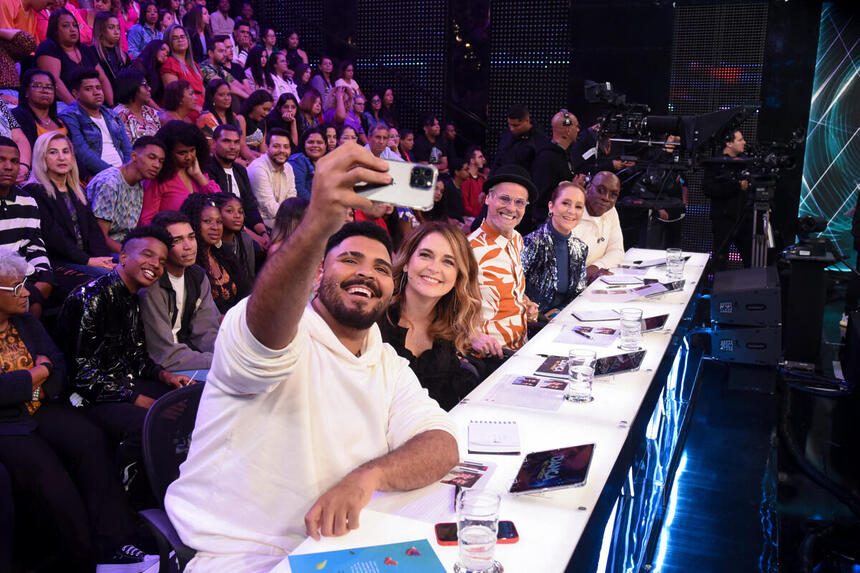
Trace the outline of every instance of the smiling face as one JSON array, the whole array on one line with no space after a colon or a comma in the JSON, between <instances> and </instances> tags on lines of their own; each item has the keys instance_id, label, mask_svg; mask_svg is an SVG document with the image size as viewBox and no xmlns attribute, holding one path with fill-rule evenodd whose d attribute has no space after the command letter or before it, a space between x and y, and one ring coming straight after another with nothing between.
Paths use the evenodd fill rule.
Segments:
<instances>
[{"instance_id":1,"label":"smiling face","mask_svg":"<svg viewBox=\"0 0 860 573\"><path fill-rule=\"evenodd\" d=\"M439 233L431 233L422 239L404 267L403 271L407 274L405 293L406 299L417 296L438 299L445 295L454 288L458 275L458 265L452 248L448 240Z\"/></svg>"},{"instance_id":2,"label":"smiling face","mask_svg":"<svg viewBox=\"0 0 860 573\"><path fill-rule=\"evenodd\" d=\"M524 214L528 199L528 191L524 186L511 182L505 182L495 185L486 198L486 203L488 207L487 222L496 232L509 239L513 234L514 229L521 220Z\"/></svg>"},{"instance_id":3,"label":"smiling face","mask_svg":"<svg viewBox=\"0 0 860 573\"><path fill-rule=\"evenodd\" d=\"M314 162L323 156L326 152L326 145L323 136L317 133L313 133L307 137L305 144L305 155Z\"/></svg>"},{"instance_id":4,"label":"smiling face","mask_svg":"<svg viewBox=\"0 0 860 573\"><path fill-rule=\"evenodd\" d=\"M267 153L269 158L273 164L280 166L284 165L288 159L291 152L289 139L286 137L278 135L272 135L268 144Z\"/></svg>"},{"instance_id":5,"label":"smiling face","mask_svg":"<svg viewBox=\"0 0 860 573\"><path fill-rule=\"evenodd\" d=\"M549 202L549 212L552 218L553 227L562 235L568 235L575 226L581 221L585 208L585 192L580 188L574 185L568 185L564 189L557 193L557 196L554 200Z\"/></svg>"},{"instance_id":6,"label":"smiling face","mask_svg":"<svg viewBox=\"0 0 860 573\"><path fill-rule=\"evenodd\" d=\"M152 286L162 275L164 267L167 260L168 250L167 246L157 239L150 237L142 237L128 241L124 246L119 258L120 262L118 271L125 284L131 292L135 293L141 288Z\"/></svg>"},{"instance_id":7,"label":"smiling face","mask_svg":"<svg viewBox=\"0 0 860 573\"><path fill-rule=\"evenodd\" d=\"M167 264L169 270L175 269L177 270L189 267L195 263L197 255L197 245L196 236L193 229L189 223L181 222L168 225L166 228L172 239L171 247L168 253Z\"/></svg>"},{"instance_id":8,"label":"smiling face","mask_svg":"<svg viewBox=\"0 0 860 573\"><path fill-rule=\"evenodd\" d=\"M322 272L317 278L317 298L314 302L316 309L320 304L335 321L348 328L363 330L370 328L384 313L388 306L393 290L392 270L390 256L383 244L371 238L362 236L353 236L345 239L338 245L332 248L324 259Z\"/></svg>"},{"instance_id":9,"label":"smiling face","mask_svg":"<svg viewBox=\"0 0 860 573\"><path fill-rule=\"evenodd\" d=\"M65 137L55 137L48 145L45 152L45 159L48 172L61 176L65 176L71 171L73 163L75 160L71 146Z\"/></svg>"},{"instance_id":10,"label":"smiling face","mask_svg":"<svg viewBox=\"0 0 860 573\"><path fill-rule=\"evenodd\" d=\"M223 84L218 87L213 95L213 103L217 111L225 111L231 107L232 103L232 97L229 85ZM192 96L193 98L193 91Z\"/></svg>"}]
</instances>

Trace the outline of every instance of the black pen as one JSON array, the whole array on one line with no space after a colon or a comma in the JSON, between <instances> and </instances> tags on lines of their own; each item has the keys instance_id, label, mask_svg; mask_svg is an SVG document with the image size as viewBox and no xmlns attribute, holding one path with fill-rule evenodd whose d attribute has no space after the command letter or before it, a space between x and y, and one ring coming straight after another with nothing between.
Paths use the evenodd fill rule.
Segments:
<instances>
[{"instance_id":1,"label":"black pen","mask_svg":"<svg viewBox=\"0 0 860 573\"><path fill-rule=\"evenodd\" d=\"M575 333L588 339L592 339L592 336L578 330L574 329L574 331Z\"/></svg>"},{"instance_id":2,"label":"black pen","mask_svg":"<svg viewBox=\"0 0 860 573\"><path fill-rule=\"evenodd\" d=\"M457 499L461 490L460 486L455 484L454 495L453 506L453 510L455 514L457 511Z\"/></svg>"}]
</instances>

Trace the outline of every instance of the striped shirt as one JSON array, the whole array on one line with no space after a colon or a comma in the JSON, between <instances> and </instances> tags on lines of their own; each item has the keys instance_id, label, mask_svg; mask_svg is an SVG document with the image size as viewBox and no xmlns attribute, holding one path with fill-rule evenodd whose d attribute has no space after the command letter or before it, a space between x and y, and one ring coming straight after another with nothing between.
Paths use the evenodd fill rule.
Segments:
<instances>
[{"instance_id":1,"label":"striped shirt","mask_svg":"<svg viewBox=\"0 0 860 573\"><path fill-rule=\"evenodd\" d=\"M39 211L35 200L28 194L13 186L5 197L0 197L0 248L11 249L20 253L35 269L35 273L29 277L36 282L51 282L53 278L50 264L42 237L41 232Z\"/></svg>"},{"instance_id":2,"label":"striped shirt","mask_svg":"<svg viewBox=\"0 0 860 573\"><path fill-rule=\"evenodd\" d=\"M482 298L482 315L484 322L481 328L483 332L496 338L505 347L515 351L526 342L527 328L525 288L525 280L521 257L523 249L523 240L521 235L514 230L510 240L495 232L486 221L468 237L479 267L478 279Z\"/></svg>"}]
</instances>

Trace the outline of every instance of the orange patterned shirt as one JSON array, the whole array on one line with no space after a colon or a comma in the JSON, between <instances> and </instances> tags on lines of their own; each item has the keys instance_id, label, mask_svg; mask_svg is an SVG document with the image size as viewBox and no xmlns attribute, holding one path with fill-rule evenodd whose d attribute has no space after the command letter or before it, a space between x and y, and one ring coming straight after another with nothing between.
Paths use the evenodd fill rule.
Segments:
<instances>
[{"instance_id":1,"label":"orange patterned shirt","mask_svg":"<svg viewBox=\"0 0 860 573\"><path fill-rule=\"evenodd\" d=\"M468 237L479 267L478 279L483 301L482 306L483 324L482 331L496 338L503 346L515 351L526 342L527 329L525 285L524 273L521 261L521 254L523 250L523 238L516 230L510 240L497 233L485 222Z\"/></svg>"}]
</instances>

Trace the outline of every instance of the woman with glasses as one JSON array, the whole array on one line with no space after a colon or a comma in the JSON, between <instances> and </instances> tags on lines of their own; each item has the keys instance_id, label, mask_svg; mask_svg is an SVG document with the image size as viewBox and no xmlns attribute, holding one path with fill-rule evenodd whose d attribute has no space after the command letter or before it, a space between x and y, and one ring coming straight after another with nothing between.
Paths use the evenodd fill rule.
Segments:
<instances>
[{"instance_id":1,"label":"woman with glasses","mask_svg":"<svg viewBox=\"0 0 860 573\"><path fill-rule=\"evenodd\" d=\"M272 27L263 28L262 34L259 40L260 45L262 46L266 54L267 58L271 58L273 54L279 51L277 44L277 36L275 31Z\"/></svg>"},{"instance_id":2,"label":"woman with glasses","mask_svg":"<svg viewBox=\"0 0 860 573\"><path fill-rule=\"evenodd\" d=\"M22 74L18 106L10 111L20 126L22 131L32 147L40 135L53 131L68 133L67 128L57 114L55 95L55 84L53 76L49 72L31 68Z\"/></svg>"},{"instance_id":3,"label":"woman with glasses","mask_svg":"<svg viewBox=\"0 0 860 573\"><path fill-rule=\"evenodd\" d=\"M549 320L587 287L586 264L588 248L584 242L572 235L572 231L582 219L585 209L585 191L575 183L568 181L559 184L552 194L549 204L549 217L546 223L524 238L522 261L525 277L526 296L538 305L539 312Z\"/></svg>"},{"instance_id":4,"label":"woman with glasses","mask_svg":"<svg viewBox=\"0 0 860 573\"><path fill-rule=\"evenodd\" d=\"M196 109L192 119L196 119L198 111L202 108L204 96L203 76L198 66L194 61L190 47L188 34L182 26L174 24L165 32L165 39L170 47L171 54L161 68L161 82L166 86L172 82L180 79L188 82L193 92L196 104Z\"/></svg>"},{"instance_id":5,"label":"woman with glasses","mask_svg":"<svg viewBox=\"0 0 860 573\"><path fill-rule=\"evenodd\" d=\"M121 71L117 77L118 83L116 97L118 104L114 109L120 118L132 144L143 135L155 135L161 126L157 110L147 105L151 100L151 91L147 81L143 74L136 69L128 68Z\"/></svg>"}]
</instances>

